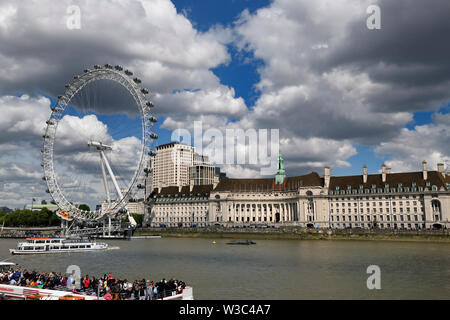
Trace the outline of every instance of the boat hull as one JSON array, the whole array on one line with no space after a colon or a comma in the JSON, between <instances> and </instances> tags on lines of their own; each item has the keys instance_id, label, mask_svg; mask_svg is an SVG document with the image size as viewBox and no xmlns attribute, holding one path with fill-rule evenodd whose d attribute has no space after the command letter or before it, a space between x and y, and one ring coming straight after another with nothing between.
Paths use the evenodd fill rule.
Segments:
<instances>
[{"instance_id":1,"label":"boat hull","mask_svg":"<svg viewBox=\"0 0 450 320\"><path fill-rule=\"evenodd\" d=\"M64 238L27 238L27 242L19 242L16 248L13 248L9 250L11 254L16 255L45 254L58 253L81 252L88 252L104 250L108 249L108 244L104 243L98 243L93 241L75 240L68 240Z\"/></svg>"},{"instance_id":2,"label":"boat hull","mask_svg":"<svg viewBox=\"0 0 450 320\"><path fill-rule=\"evenodd\" d=\"M12 249L10 249L10 253L13 255L23 255L44 254L50 254L65 253L78 252L76 253L83 252L90 252L107 250L109 248L105 247L107 248L91 249L87 249L59 250L51 250L47 251L43 250L36 250L27 252L22 250Z\"/></svg>"},{"instance_id":3,"label":"boat hull","mask_svg":"<svg viewBox=\"0 0 450 320\"><path fill-rule=\"evenodd\" d=\"M17 299L24 300L31 296L39 295L44 297L39 300L57 300L62 297L69 296L76 297L80 299L72 299L75 300L104 300L103 297L98 298L95 296L91 296L76 294L66 291L51 290L18 286L12 285L0 284L0 294L4 295L5 299ZM181 294L166 297L158 300L194 300L193 293L193 287L187 286Z\"/></svg>"}]
</instances>

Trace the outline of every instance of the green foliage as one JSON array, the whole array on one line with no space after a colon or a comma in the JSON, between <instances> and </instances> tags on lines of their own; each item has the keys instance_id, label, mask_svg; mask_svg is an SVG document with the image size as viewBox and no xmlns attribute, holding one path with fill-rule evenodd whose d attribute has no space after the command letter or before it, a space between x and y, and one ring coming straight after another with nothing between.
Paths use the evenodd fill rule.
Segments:
<instances>
[{"instance_id":1,"label":"green foliage","mask_svg":"<svg viewBox=\"0 0 450 320\"><path fill-rule=\"evenodd\" d=\"M23 226L27 227L48 226L56 226L60 224L60 217L56 216L55 212L51 211L44 207L41 211L23 210L19 210L13 211L7 214L0 214L0 224L5 224L5 227L18 227Z\"/></svg>"},{"instance_id":2,"label":"green foliage","mask_svg":"<svg viewBox=\"0 0 450 320\"><path fill-rule=\"evenodd\" d=\"M131 213L131 215L135 220L137 224L137 225L141 225L143 220L143 215L141 214ZM122 217L121 222L129 222L128 217L125 215L126 216Z\"/></svg>"},{"instance_id":3,"label":"green foliage","mask_svg":"<svg viewBox=\"0 0 450 320\"><path fill-rule=\"evenodd\" d=\"M86 204L82 204L77 207L81 210L83 210L90 211L90 207Z\"/></svg>"},{"instance_id":4,"label":"green foliage","mask_svg":"<svg viewBox=\"0 0 450 320\"><path fill-rule=\"evenodd\" d=\"M135 220L138 225L141 225L143 220L143 215L141 214L135 214L133 213L131 214L132 216Z\"/></svg>"}]
</instances>

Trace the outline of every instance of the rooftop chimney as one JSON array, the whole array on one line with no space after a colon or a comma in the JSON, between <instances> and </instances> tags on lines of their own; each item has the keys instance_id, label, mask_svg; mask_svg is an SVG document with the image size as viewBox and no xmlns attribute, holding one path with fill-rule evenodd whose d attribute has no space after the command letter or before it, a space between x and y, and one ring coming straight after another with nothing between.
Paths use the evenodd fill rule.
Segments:
<instances>
[{"instance_id":1,"label":"rooftop chimney","mask_svg":"<svg viewBox=\"0 0 450 320\"><path fill-rule=\"evenodd\" d=\"M386 181L386 167L384 163L382 165L382 182L385 183Z\"/></svg>"},{"instance_id":2,"label":"rooftop chimney","mask_svg":"<svg viewBox=\"0 0 450 320\"><path fill-rule=\"evenodd\" d=\"M427 162L424 160L422 163L423 175L423 179L426 180L427 180Z\"/></svg>"},{"instance_id":3,"label":"rooftop chimney","mask_svg":"<svg viewBox=\"0 0 450 320\"><path fill-rule=\"evenodd\" d=\"M363 182L364 184L367 183L367 167L365 164L363 167Z\"/></svg>"},{"instance_id":4,"label":"rooftop chimney","mask_svg":"<svg viewBox=\"0 0 450 320\"><path fill-rule=\"evenodd\" d=\"M437 171L440 173L445 177L444 166L444 164L442 163L438 163L437 166Z\"/></svg>"},{"instance_id":5,"label":"rooftop chimney","mask_svg":"<svg viewBox=\"0 0 450 320\"><path fill-rule=\"evenodd\" d=\"M327 166L325 166L324 171L324 180L325 188L329 188L330 180L330 168Z\"/></svg>"}]
</instances>

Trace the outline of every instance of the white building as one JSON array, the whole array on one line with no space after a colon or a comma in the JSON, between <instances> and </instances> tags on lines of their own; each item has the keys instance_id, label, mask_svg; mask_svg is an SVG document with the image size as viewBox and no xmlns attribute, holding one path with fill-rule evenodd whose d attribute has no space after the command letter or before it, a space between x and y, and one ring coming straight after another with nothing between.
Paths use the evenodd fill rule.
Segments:
<instances>
[{"instance_id":1,"label":"white building","mask_svg":"<svg viewBox=\"0 0 450 320\"><path fill-rule=\"evenodd\" d=\"M194 225L200 227L204 227L209 225L209 196L212 189L212 185L206 185L192 186L168 187L162 188L154 193L151 198L150 205L151 210L149 222L152 227L157 227L163 225L170 227L189 227Z\"/></svg>"},{"instance_id":2,"label":"white building","mask_svg":"<svg viewBox=\"0 0 450 320\"><path fill-rule=\"evenodd\" d=\"M142 201L132 202L128 202L126 206L125 206L130 214L142 214L142 216L145 212L145 205L143 199ZM106 211L109 207L116 205L114 201L111 205L106 201L104 201L101 206L102 207L102 211Z\"/></svg>"},{"instance_id":3,"label":"white building","mask_svg":"<svg viewBox=\"0 0 450 320\"><path fill-rule=\"evenodd\" d=\"M218 223L227 226L261 224L327 228L362 228L397 229L450 228L450 176L444 172L444 166L439 163L437 171L427 171L426 162L422 163L422 171L414 172L394 173L383 165L381 174L367 174L367 168L363 167L363 175L335 177L330 175L330 170L327 166L322 177L314 172L307 175L292 177L284 177L284 168L280 168L276 178L260 179L222 179L217 185L161 188L154 190L149 199L151 226L163 224L174 227L191 225L194 221L199 227Z\"/></svg>"},{"instance_id":4,"label":"white building","mask_svg":"<svg viewBox=\"0 0 450 320\"><path fill-rule=\"evenodd\" d=\"M189 175L190 185L217 185L220 179L220 168L214 166L209 163L207 156L200 155L195 152L194 157L193 167L192 165L189 169Z\"/></svg>"},{"instance_id":5,"label":"white building","mask_svg":"<svg viewBox=\"0 0 450 320\"><path fill-rule=\"evenodd\" d=\"M153 166L152 189L161 187L172 186L182 186L189 185L189 168L193 165L194 155L194 147L176 142L173 142L156 147L156 155L154 159Z\"/></svg>"}]
</instances>

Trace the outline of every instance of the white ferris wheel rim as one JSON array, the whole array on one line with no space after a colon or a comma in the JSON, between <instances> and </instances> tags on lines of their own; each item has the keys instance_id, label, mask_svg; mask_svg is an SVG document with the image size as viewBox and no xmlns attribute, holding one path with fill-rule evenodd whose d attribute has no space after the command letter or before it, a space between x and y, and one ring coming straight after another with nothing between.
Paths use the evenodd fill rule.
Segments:
<instances>
[{"instance_id":1,"label":"white ferris wheel rim","mask_svg":"<svg viewBox=\"0 0 450 320\"><path fill-rule=\"evenodd\" d=\"M73 82L65 86L66 88L63 94L59 96L56 104L53 108L43 137L44 141L42 151L42 166L44 170L44 178L47 184L48 191L60 210L69 214L72 218L80 220L98 220L105 216L111 216L119 213L137 191L135 188L143 185L138 184L139 180L145 178L144 171L144 167L149 164L150 157L154 156L153 146L155 141L158 137L153 131L154 124L157 120L152 114L153 103L147 100L145 96L149 91L137 85L142 81L137 78L132 79L133 72L126 70L124 72L121 66L113 67L107 63L104 67L96 66L91 70L86 68L83 75L75 76ZM99 80L111 80L123 86L132 96L140 112L142 124L142 147L140 152L138 165L122 197L114 202L112 206L105 211L99 210L92 210L88 211L77 208L72 202L68 201L58 184L55 173L53 163L53 148L58 124L61 119L65 109L77 92L84 88L87 84Z\"/></svg>"}]
</instances>

